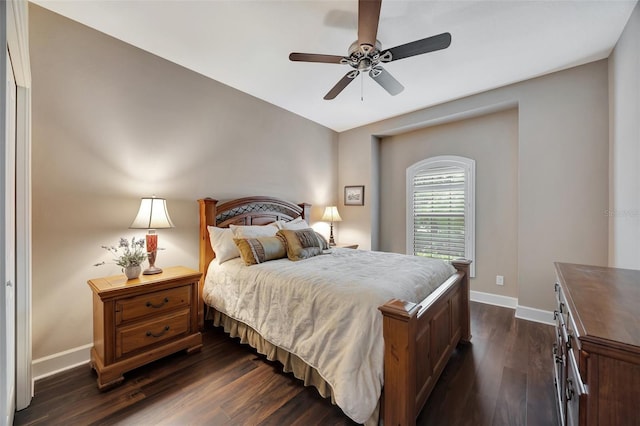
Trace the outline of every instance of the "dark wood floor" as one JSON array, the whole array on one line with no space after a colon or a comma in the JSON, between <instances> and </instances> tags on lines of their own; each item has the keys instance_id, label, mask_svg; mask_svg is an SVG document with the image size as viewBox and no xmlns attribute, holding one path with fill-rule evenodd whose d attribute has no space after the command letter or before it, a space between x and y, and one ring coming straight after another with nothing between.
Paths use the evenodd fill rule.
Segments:
<instances>
[{"instance_id":1,"label":"dark wood floor","mask_svg":"<svg viewBox=\"0 0 640 426\"><path fill-rule=\"evenodd\" d=\"M35 388L35 396L30 407L15 414L14 424L65 425L293 425L353 425L340 410L318 395L314 388L306 388L291 375L282 373L280 365L267 361L252 350L215 329L204 332L205 345L202 352L190 355L179 353L127 373L123 384L107 392L97 391L94 374L86 365L37 381ZM418 420L418 425L557 425L553 393L551 349L553 338L553 327L515 319L513 310L472 302L472 344L457 350L445 370Z\"/></svg>"}]
</instances>

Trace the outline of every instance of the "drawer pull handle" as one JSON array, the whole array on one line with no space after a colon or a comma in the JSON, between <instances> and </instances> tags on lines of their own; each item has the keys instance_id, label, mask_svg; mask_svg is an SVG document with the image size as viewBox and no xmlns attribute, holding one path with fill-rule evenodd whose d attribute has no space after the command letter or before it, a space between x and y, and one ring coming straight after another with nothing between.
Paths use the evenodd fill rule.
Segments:
<instances>
[{"instance_id":1,"label":"drawer pull handle","mask_svg":"<svg viewBox=\"0 0 640 426\"><path fill-rule=\"evenodd\" d=\"M566 398L567 401L570 401L574 395L573 384L572 380L571 379L567 379Z\"/></svg>"},{"instance_id":2,"label":"drawer pull handle","mask_svg":"<svg viewBox=\"0 0 640 426\"><path fill-rule=\"evenodd\" d=\"M150 331L147 331L146 334L147 337L152 337L156 338L160 337L166 333L170 328L170 326L166 325L164 328L160 333L156 334Z\"/></svg>"},{"instance_id":3,"label":"drawer pull handle","mask_svg":"<svg viewBox=\"0 0 640 426\"><path fill-rule=\"evenodd\" d=\"M146 305L147 307L156 308L156 309L161 307L165 305L165 304L169 302L169 300L166 296L163 301L159 304L152 304L151 302L147 302Z\"/></svg>"},{"instance_id":4,"label":"drawer pull handle","mask_svg":"<svg viewBox=\"0 0 640 426\"><path fill-rule=\"evenodd\" d=\"M563 360L562 356L558 353L558 347L556 343L554 343L553 346L553 355L555 363L562 364L563 364Z\"/></svg>"}]
</instances>

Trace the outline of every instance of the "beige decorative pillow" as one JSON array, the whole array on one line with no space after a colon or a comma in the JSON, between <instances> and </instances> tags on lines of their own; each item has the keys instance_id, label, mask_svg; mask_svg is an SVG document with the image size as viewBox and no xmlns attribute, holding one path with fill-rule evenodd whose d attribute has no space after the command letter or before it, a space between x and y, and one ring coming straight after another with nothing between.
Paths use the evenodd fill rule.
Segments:
<instances>
[{"instance_id":1,"label":"beige decorative pillow","mask_svg":"<svg viewBox=\"0 0 640 426\"><path fill-rule=\"evenodd\" d=\"M270 260L273 260L287 257L287 253L285 243L282 239L276 236L269 237L247 238L234 238L234 241L240 253L240 255L246 265L260 264Z\"/></svg>"},{"instance_id":2,"label":"beige decorative pillow","mask_svg":"<svg viewBox=\"0 0 640 426\"><path fill-rule=\"evenodd\" d=\"M315 231L310 228L305 229L295 230L281 230L276 234L281 237L286 243L286 248L287 256L290 260L295 261L308 258L322 254L323 250L317 236Z\"/></svg>"},{"instance_id":3,"label":"beige decorative pillow","mask_svg":"<svg viewBox=\"0 0 640 426\"><path fill-rule=\"evenodd\" d=\"M282 221L273 222L282 230L294 230L307 229L312 228L303 218L299 217L288 222ZM324 236L316 232L317 237L319 241L320 246L325 250L329 249L329 245Z\"/></svg>"}]
</instances>

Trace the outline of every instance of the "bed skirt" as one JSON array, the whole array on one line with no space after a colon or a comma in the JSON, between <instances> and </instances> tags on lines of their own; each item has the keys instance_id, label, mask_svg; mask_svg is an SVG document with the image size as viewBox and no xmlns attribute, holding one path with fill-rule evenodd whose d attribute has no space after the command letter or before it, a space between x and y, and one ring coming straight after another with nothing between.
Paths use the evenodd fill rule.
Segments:
<instances>
[{"instance_id":1,"label":"bed skirt","mask_svg":"<svg viewBox=\"0 0 640 426\"><path fill-rule=\"evenodd\" d=\"M210 307L206 318L213 319L213 325L218 327L222 326L225 332L235 338L239 338L241 343L247 344L255 349L259 353L266 356L267 360L280 362L283 366L283 371L287 373L292 373L297 379L302 380L305 386L314 386L322 397L327 398L331 398L331 402L335 405L332 389L315 368L307 364L301 359L295 355L271 343L263 338L259 333L249 326L226 315ZM365 423L366 426L374 426L378 424L379 416L380 399L375 410L371 417Z\"/></svg>"}]
</instances>

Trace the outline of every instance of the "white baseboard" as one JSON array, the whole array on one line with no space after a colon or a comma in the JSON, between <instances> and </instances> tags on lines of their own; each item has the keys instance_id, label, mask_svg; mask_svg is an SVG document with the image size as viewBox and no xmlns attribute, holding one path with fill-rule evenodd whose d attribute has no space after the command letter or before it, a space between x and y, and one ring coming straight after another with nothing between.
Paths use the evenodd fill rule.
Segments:
<instances>
[{"instance_id":1,"label":"white baseboard","mask_svg":"<svg viewBox=\"0 0 640 426\"><path fill-rule=\"evenodd\" d=\"M518 306L518 299L516 298L471 290L470 293L470 297L471 301L473 301L487 304L509 308L514 309Z\"/></svg>"},{"instance_id":2,"label":"white baseboard","mask_svg":"<svg viewBox=\"0 0 640 426\"><path fill-rule=\"evenodd\" d=\"M515 317L521 319L550 325L554 325L553 312L525 306L518 304L518 299L516 298L471 290L470 293L470 297L471 301L509 308L515 309Z\"/></svg>"},{"instance_id":3,"label":"white baseboard","mask_svg":"<svg viewBox=\"0 0 640 426\"><path fill-rule=\"evenodd\" d=\"M80 365L87 364L90 360L90 350L93 345L91 344L87 344L82 346L37 359L32 361L32 371L33 381L47 377L52 375L75 367Z\"/></svg>"},{"instance_id":4,"label":"white baseboard","mask_svg":"<svg viewBox=\"0 0 640 426\"><path fill-rule=\"evenodd\" d=\"M555 325L554 315L552 311L548 311L535 308L519 305L516 309L515 317L531 321L545 324L550 325Z\"/></svg>"}]
</instances>

